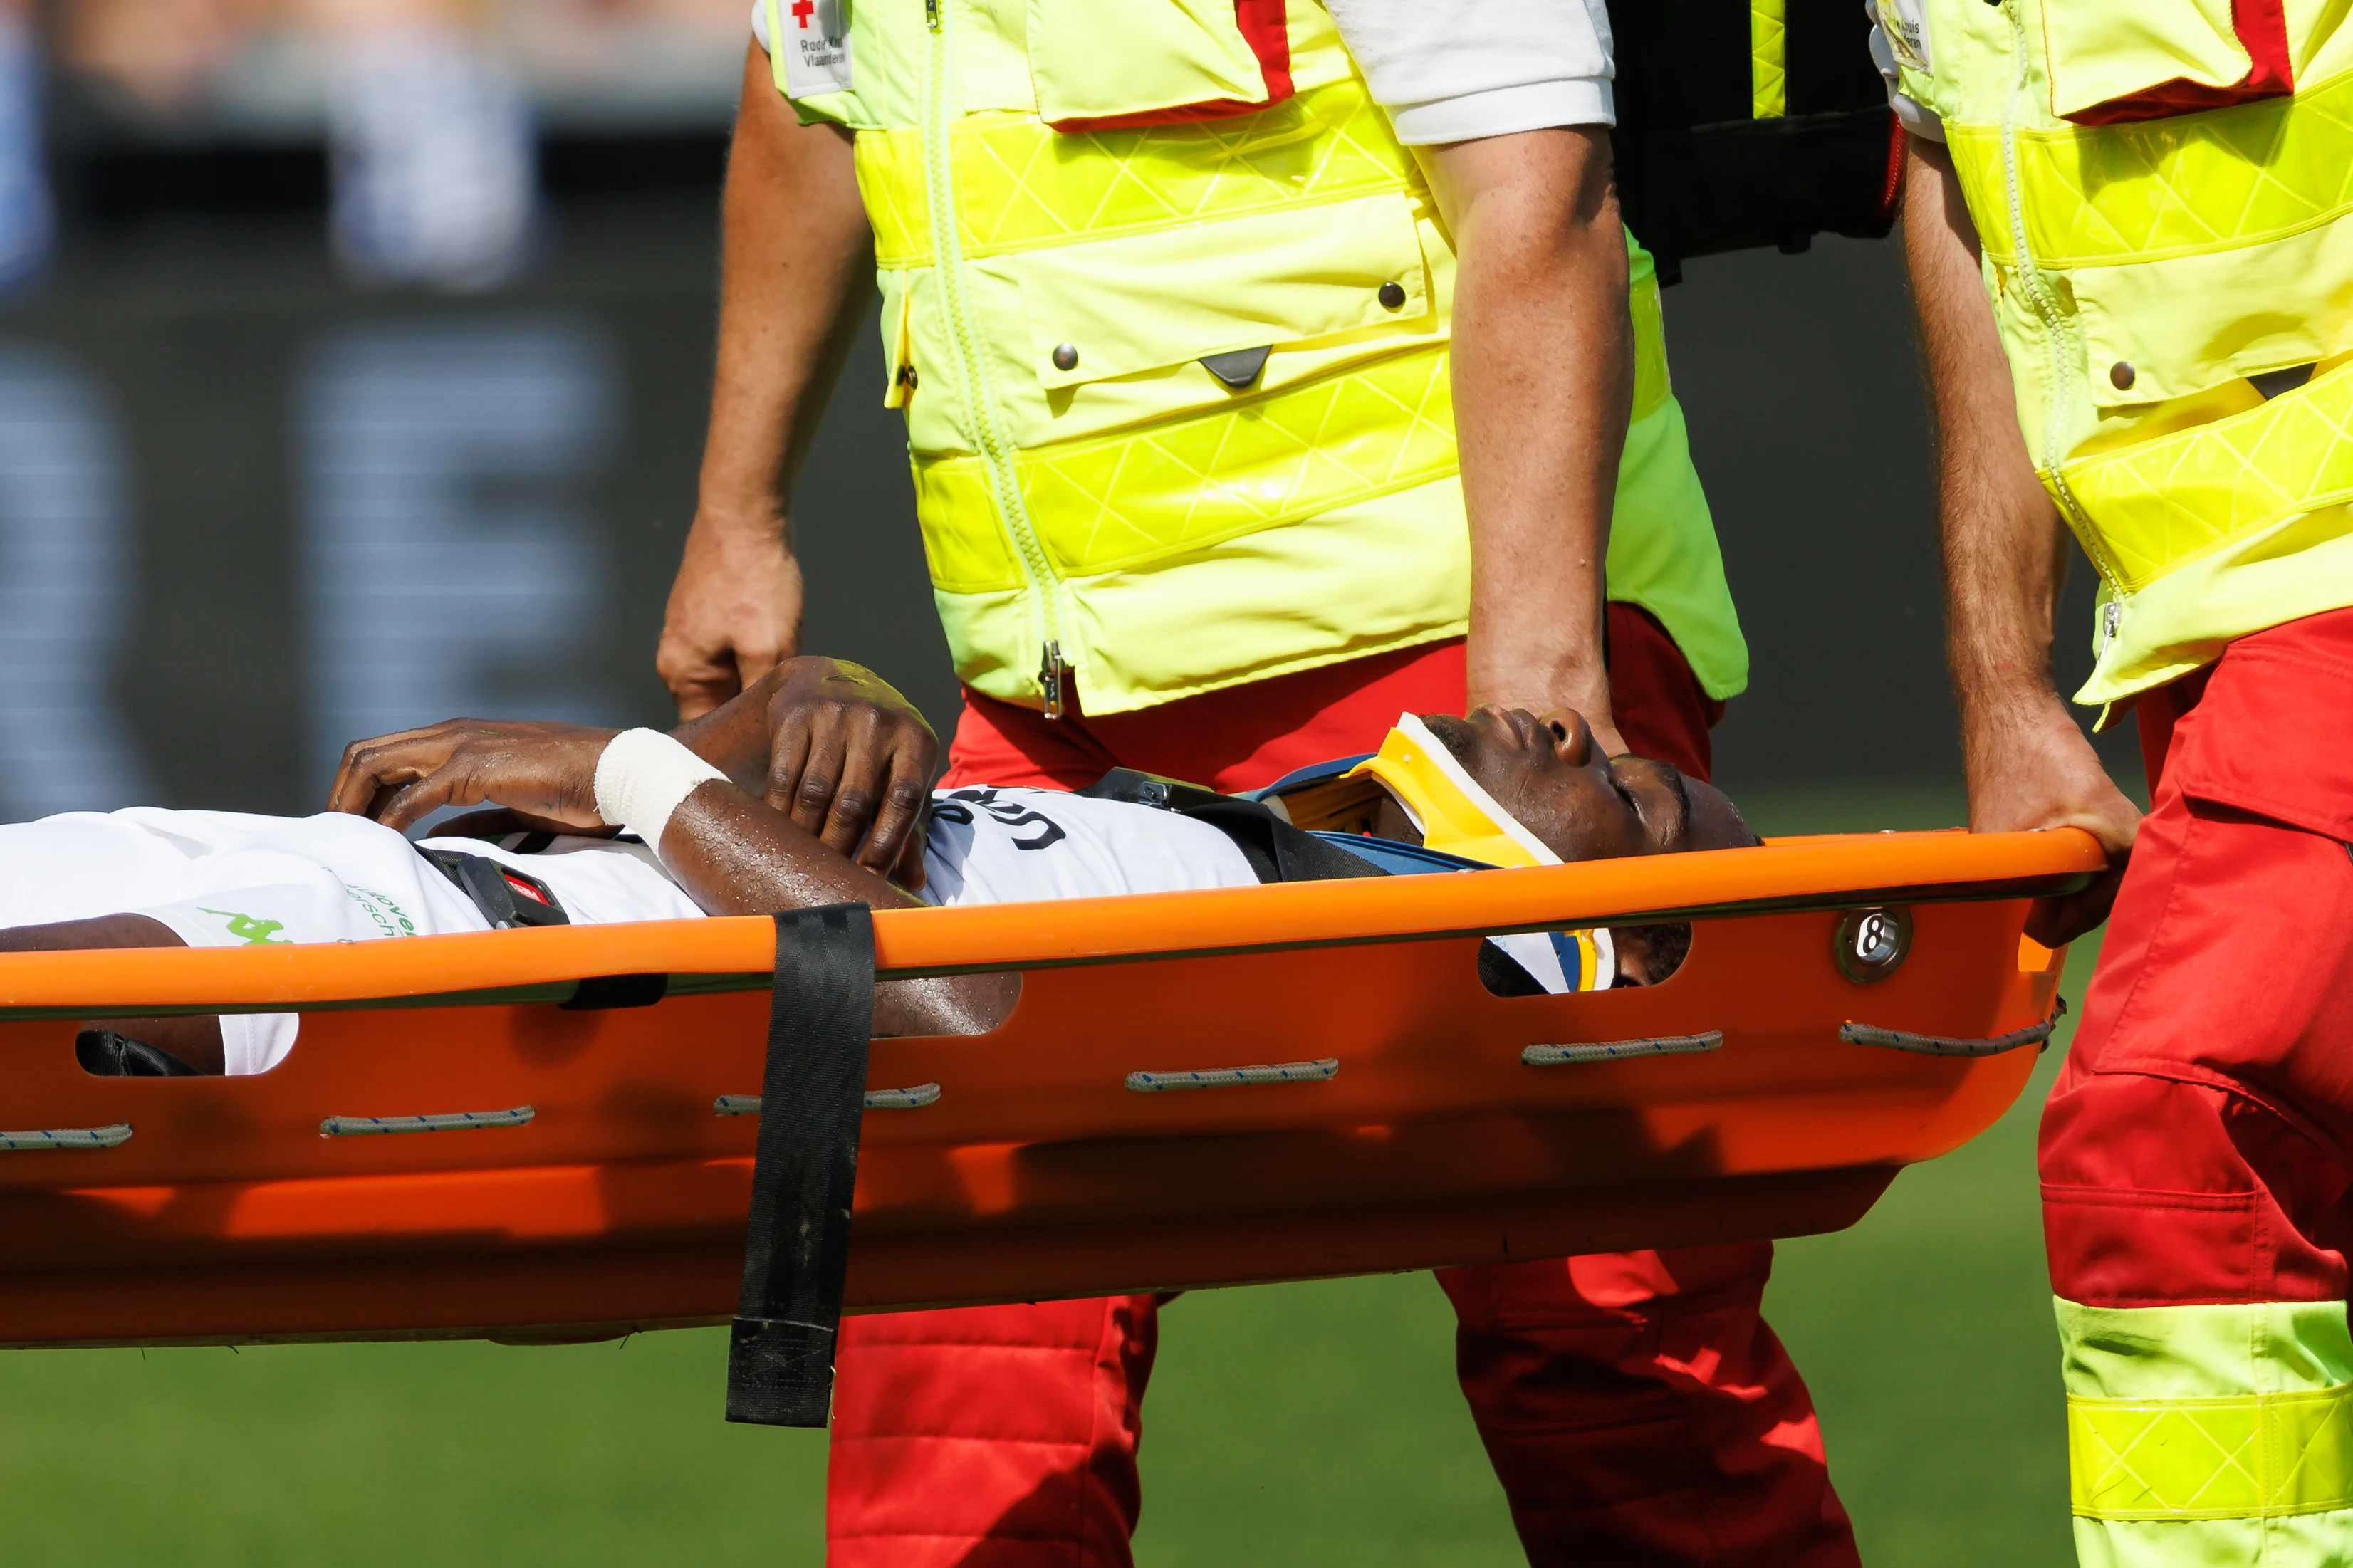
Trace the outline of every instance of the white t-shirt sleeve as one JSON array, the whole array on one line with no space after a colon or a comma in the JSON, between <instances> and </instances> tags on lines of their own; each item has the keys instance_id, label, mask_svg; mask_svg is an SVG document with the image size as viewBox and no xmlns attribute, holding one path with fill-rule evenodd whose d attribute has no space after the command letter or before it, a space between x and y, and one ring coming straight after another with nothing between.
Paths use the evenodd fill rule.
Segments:
<instances>
[{"instance_id":1,"label":"white t-shirt sleeve","mask_svg":"<svg viewBox=\"0 0 2353 1568\"><path fill-rule=\"evenodd\" d=\"M1440 144L1559 126L1614 124L1612 41L1603 0L1541 0L1535 4L1482 0L1453 7L1419 0L1327 0L1345 42L1402 140L1409 144ZM751 31L764 51L771 49L766 0L752 0Z\"/></svg>"},{"instance_id":2,"label":"white t-shirt sleeve","mask_svg":"<svg viewBox=\"0 0 2353 1568\"><path fill-rule=\"evenodd\" d=\"M1399 140L1409 144L1440 144L1560 126L1614 124L1612 39L1603 0L1472 0L1450 6L1425 0L1326 0L1344 40L1379 103L1388 111Z\"/></svg>"}]
</instances>

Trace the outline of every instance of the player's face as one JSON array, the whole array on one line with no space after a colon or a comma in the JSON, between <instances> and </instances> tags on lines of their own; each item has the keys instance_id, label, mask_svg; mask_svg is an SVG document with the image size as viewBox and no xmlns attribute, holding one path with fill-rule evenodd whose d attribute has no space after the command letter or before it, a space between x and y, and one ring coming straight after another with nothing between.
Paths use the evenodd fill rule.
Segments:
<instances>
[{"instance_id":1,"label":"player's face","mask_svg":"<svg viewBox=\"0 0 2353 1568\"><path fill-rule=\"evenodd\" d=\"M1490 705L1476 710L1467 719L1429 714L1423 721L1461 757L1466 769L1495 800L1559 855L1571 861L1724 847L1754 843L1753 836L1725 796L1706 784L1689 780L1670 764L1628 755L1612 758L1602 755L1584 718L1574 710L1559 709L1541 716Z\"/></svg>"}]
</instances>

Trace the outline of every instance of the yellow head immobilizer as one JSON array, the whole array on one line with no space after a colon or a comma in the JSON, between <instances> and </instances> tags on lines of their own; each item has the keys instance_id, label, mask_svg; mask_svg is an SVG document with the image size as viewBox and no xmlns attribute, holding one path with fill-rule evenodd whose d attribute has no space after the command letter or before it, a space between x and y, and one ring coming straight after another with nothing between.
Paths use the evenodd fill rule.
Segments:
<instances>
[{"instance_id":1,"label":"yellow head immobilizer","mask_svg":"<svg viewBox=\"0 0 2353 1568\"><path fill-rule=\"evenodd\" d=\"M1414 820L1427 847L1503 868L1561 864L1560 858L1494 801L1416 715L1403 714L1386 738L1379 751L1345 776L1370 776L1385 785Z\"/></svg>"},{"instance_id":2,"label":"yellow head immobilizer","mask_svg":"<svg viewBox=\"0 0 2353 1568\"><path fill-rule=\"evenodd\" d=\"M1561 865L1561 858L1492 798L1417 716L1403 713L1377 752L1344 776L1377 780L1402 806L1421 832L1425 847L1501 868ZM1607 988L1614 978L1615 949L1606 930L1560 933L1575 944L1574 973L1567 951L1560 952L1565 977L1580 992ZM1524 945L1534 938L1502 938L1504 947L1525 962Z\"/></svg>"}]
</instances>

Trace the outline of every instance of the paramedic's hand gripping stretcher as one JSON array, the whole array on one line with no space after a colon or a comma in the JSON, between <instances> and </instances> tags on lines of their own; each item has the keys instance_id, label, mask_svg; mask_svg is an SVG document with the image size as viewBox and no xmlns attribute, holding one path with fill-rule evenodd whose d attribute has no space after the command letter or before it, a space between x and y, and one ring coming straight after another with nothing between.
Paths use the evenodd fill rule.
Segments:
<instances>
[{"instance_id":1,"label":"paramedic's hand gripping stretcher","mask_svg":"<svg viewBox=\"0 0 2353 1568\"><path fill-rule=\"evenodd\" d=\"M1381 750L1237 799L1128 773L1079 795L970 788L925 798L937 743L902 699L857 668L798 659L677 735L463 720L352 747L326 816L302 820L133 809L0 828L0 1342L56 1344L391 1337L583 1338L685 1324L793 1313L823 1362L834 1313L1293 1279L1823 1231L1853 1223L1903 1165L1957 1147L2012 1102L2050 1026L2061 956L2022 937L2031 900L2080 889L2105 862L2088 835L1874 835L1759 844L1722 794L1656 763L1602 756L1575 713L1403 717ZM417 844L400 833L446 805L494 807Z\"/></svg>"}]
</instances>

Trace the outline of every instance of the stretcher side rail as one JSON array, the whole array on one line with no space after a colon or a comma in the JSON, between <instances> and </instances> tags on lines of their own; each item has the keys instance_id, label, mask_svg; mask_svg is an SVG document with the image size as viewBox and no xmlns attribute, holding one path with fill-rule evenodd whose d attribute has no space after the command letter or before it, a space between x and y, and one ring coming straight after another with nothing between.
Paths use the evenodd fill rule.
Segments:
<instances>
[{"instance_id":1,"label":"stretcher side rail","mask_svg":"<svg viewBox=\"0 0 2353 1568\"><path fill-rule=\"evenodd\" d=\"M1752 848L1430 878L1308 883L955 909L876 911L878 980L1443 940L1590 925L1730 919L1758 914L2062 896L2085 887L2105 861L2088 834L2070 830L1981 836L1945 832L1818 837ZM410 942L187 950L121 950L0 955L0 1020L575 1003L584 986L614 975L666 974L668 996L765 991L772 978L759 951L774 935L764 917L555 927L431 938L434 973L468 983L419 988Z\"/></svg>"}]
</instances>

